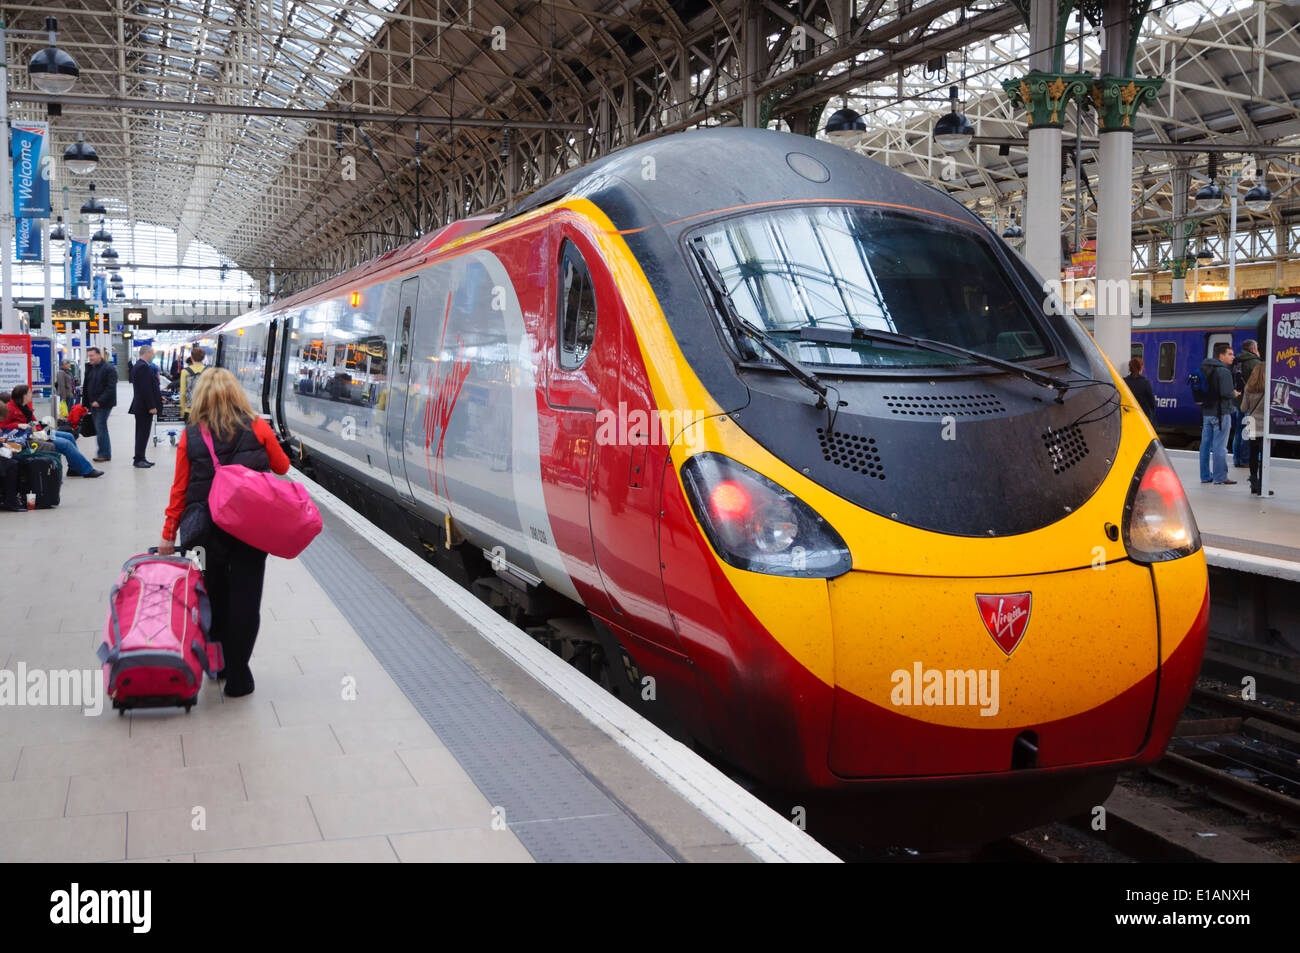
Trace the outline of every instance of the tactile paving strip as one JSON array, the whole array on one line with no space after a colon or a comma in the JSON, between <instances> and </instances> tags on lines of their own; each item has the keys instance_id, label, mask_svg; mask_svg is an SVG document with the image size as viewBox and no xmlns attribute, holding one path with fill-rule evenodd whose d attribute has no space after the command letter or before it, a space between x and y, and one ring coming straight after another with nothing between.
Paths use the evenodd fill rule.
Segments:
<instances>
[{"instance_id":1,"label":"tactile paving strip","mask_svg":"<svg viewBox=\"0 0 1300 953\"><path fill-rule=\"evenodd\" d=\"M331 526L300 557L369 648L490 802L504 808L506 823L533 857L539 862L668 862L674 859L664 846L561 750L556 743L467 665L449 646L349 552Z\"/></svg>"}]
</instances>

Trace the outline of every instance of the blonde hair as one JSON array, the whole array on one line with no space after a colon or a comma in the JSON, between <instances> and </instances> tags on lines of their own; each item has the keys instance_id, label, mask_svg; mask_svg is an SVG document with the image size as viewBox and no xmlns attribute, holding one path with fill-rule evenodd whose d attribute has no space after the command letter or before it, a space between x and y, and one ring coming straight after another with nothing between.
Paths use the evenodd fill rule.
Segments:
<instances>
[{"instance_id":1,"label":"blonde hair","mask_svg":"<svg viewBox=\"0 0 1300 953\"><path fill-rule=\"evenodd\" d=\"M1245 392L1263 392L1265 388L1265 369L1262 361L1255 366L1245 387Z\"/></svg>"},{"instance_id":2,"label":"blonde hair","mask_svg":"<svg viewBox=\"0 0 1300 953\"><path fill-rule=\"evenodd\" d=\"M189 412L189 424L206 424L214 436L224 441L232 439L240 430L248 429L255 415L246 394L233 374L224 368L213 367L199 375Z\"/></svg>"}]
</instances>

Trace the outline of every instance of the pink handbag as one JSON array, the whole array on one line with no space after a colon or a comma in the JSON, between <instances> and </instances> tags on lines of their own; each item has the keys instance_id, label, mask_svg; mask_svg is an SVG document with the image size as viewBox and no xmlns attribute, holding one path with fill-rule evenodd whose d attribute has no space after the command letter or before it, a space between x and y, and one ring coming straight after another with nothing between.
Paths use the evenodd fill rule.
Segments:
<instances>
[{"instance_id":1,"label":"pink handbag","mask_svg":"<svg viewBox=\"0 0 1300 953\"><path fill-rule=\"evenodd\" d=\"M214 475L208 499L209 508L215 525L247 544L272 555L288 559L297 557L322 530L322 518L302 484L278 479L273 473L256 471L241 465L222 465L217 458L211 435L206 425L201 425L202 435L214 465Z\"/></svg>"}]
</instances>

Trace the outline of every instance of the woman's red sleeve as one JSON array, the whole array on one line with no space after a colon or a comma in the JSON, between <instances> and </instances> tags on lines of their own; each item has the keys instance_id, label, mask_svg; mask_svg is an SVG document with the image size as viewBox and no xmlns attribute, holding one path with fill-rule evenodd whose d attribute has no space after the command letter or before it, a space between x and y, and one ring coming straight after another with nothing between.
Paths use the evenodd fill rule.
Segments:
<instances>
[{"instance_id":1,"label":"woman's red sleeve","mask_svg":"<svg viewBox=\"0 0 1300 953\"><path fill-rule=\"evenodd\" d=\"M278 474L282 475L288 472L290 465L290 460L280 445L265 418L257 417L254 423L254 433L267 451L272 471Z\"/></svg>"},{"instance_id":2,"label":"woman's red sleeve","mask_svg":"<svg viewBox=\"0 0 1300 953\"><path fill-rule=\"evenodd\" d=\"M165 515L165 522L161 538L175 540L180 518L183 514L190 473L190 467L187 452L186 433L182 431L176 451L176 464L173 482Z\"/></svg>"}]
</instances>

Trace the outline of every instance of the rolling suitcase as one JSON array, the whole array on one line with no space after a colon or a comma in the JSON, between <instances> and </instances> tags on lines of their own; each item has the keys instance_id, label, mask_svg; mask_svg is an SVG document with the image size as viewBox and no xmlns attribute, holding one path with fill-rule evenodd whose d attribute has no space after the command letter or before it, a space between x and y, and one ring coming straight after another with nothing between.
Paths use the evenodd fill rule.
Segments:
<instances>
[{"instance_id":1,"label":"rolling suitcase","mask_svg":"<svg viewBox=\"0 0 1300 953\"><path fill-rule=\"evenodd\" d=\"M124 564L121 575L110 593L110 604L98 656L102 664L106 690L119 714L129 708L183 706L187 713L197 700L204 673L213 678L223 665L220 645L206 640L212 616L201 573L194 563L182 556L151 553L133 557Z\"/></svg>"},{"instance_id":2,"label":"rolling suitcase","mask_svg":"<svg viewBox=\"0 0 1300 953\"><path fill-rule=\"evenodd\" d=\"M16 459L0 457L0 509L9 511L26 510L25 499L20 498L18 494L18 477L19 465Z\"/></svg>"},{"instance_id":3,"label":"rolling suitcase","mask_svg":"<svg viewBox=\"0 0 1300 953\"><path fill-rule=\"evenodd\" d=\"M37 452L25 452L17 456L19 493L20 498L25 501L26 493L35 494L35 507L40 510L59 506L61 484L63 476L61 457L58 453L39 451Z\"/></svg>"}]
</instances>

